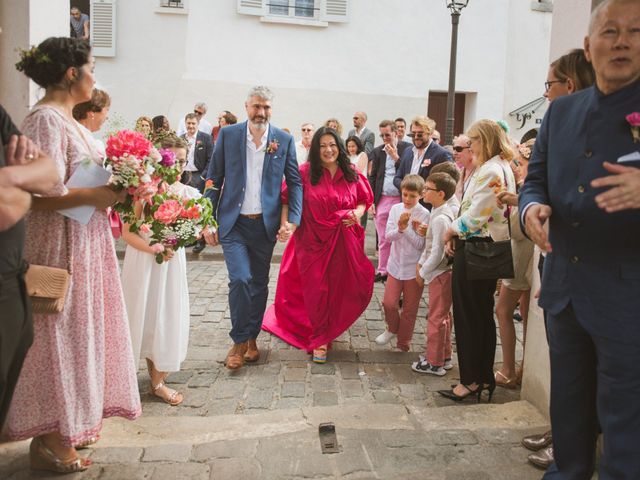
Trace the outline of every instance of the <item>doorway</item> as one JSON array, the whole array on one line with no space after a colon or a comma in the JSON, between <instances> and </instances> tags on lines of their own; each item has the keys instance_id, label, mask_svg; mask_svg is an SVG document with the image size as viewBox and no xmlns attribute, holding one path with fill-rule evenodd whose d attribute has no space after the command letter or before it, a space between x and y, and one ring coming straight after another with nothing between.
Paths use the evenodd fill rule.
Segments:
<instances>
[{"instance_id":1,"label":"doorway","mask_svg":"<svg viewBox=\"0 0 640 480\"><path fill-rule=\"evenodd\" d=\"M436 122L436 127L444 141L446 125L447 92L436 92L430 91L429 94L427 115ZM454 136L464 132L465 104L467 96L463 93L455 93L454 120Z\"/></svg>"}]
</instances>

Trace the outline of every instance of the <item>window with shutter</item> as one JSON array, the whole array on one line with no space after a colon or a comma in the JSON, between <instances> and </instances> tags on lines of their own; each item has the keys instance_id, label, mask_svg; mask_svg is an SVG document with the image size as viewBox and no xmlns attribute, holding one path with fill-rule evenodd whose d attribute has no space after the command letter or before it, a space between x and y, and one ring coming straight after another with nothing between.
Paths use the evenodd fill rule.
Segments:
<instances>
[{"instance_id":1,"label":"window with shutter","mask_svg":"<svg viewBox=\"0 0 640 480\"><path fill-rule=\"evenodd\" d=\"M112 57L116 56L116 0L91 0L90 7L90 24L92 52L94 56Z\"/></svg>"},{"instance_id":2,"label":"window with shutter","mask_svg":"<svg viewBox=\"0 0 640 480\"><path fill-rule=\"evenodd\" d=\"M237 0L237 13L260 16L261 21L283 23L292 23L313 26L327 26L327 22L347 22L349 13L348 0Z\"/></svg>"}]
</instances>

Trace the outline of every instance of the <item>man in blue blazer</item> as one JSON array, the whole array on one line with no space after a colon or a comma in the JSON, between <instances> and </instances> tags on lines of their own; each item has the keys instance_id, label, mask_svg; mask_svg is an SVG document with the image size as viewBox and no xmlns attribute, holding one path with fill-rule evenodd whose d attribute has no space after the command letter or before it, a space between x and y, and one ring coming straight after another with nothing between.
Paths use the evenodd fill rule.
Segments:
<instances>
[{"instance_id":1,"label":"man in blue blazer","mask_svg":"<svg viewBox=\"0 0 640 480\"><path fill-rule=\"evenodd\" d=\"M551 418L555 461L546 472L544 479L590 479L593 472L599 420L603 435L604 447L599 468L600 480L640 478L640 276L640 131L635 137L633 123L627 117L640 109L640 2L636 0L606 0L593 11L588 35L585 39L585 52L596 73L596 86L555 100L550 104L536 141L526 180L519 197L521 219L528 235L546 254L539 305L546 310L551 364ZM542 227L548 219L549 238Z\"/></svg>"},{"instance_id":2,"label":"man in blue blazer","mask_svg":"<svg viewBox=\"0 0 640 480\"><path fill-rule=\"evenodd\" d=\"M214 245L220 242L229 274L229 302L232 327L230 335L234 343L227 356L226 365L229 369L240 369L245 361L254 362L260 359L256 339L260 331L267 300L270 263L276 240L286 241L300 223L302 207L302 186L296 158L295 142L292 136L270 124L272 93L267 87L259 86L251 89L245 102L248 121L220 129L208 171L205 196L211 200L218 224L217 233L205 232L207 243ZM288 189L288 219L281 222L281 188L283 175Z\"/></svg>"},{"instance_id":3,"label":"man in blue blazer","mask_svg":"<svg viewBox=\"0 0 640 480\"><path fill-rule=\"evenodd\" d=\"M408 174L417 174L426 180L433 166L448 161L452 161L452 157L451 153L434 141L431 138L436 126L435 122L427 116L418 116L413 119L410 126L410 131L409 135L412 139L413 147L404 151L400 159L400 164L393 181L394 185L400 190L400 186L403 179Z\"/></svg>"}]
</instances>

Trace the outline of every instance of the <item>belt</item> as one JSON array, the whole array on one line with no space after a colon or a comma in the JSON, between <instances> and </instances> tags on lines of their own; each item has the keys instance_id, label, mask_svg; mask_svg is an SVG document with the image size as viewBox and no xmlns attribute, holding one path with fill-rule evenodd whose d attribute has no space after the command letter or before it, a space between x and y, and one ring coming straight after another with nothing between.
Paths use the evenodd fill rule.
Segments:
<instances>
[{"instance_id":1,"label":"belt","mask_svg":"<svg viewBox=\"0 0 640 480\"><path fill-rule=\"evenodd\" d=\"M240 214L241 217L247 218L253 220L259 219L262 218L262 213L257 213L259 214Z\"/></svg>"}]
</instances>

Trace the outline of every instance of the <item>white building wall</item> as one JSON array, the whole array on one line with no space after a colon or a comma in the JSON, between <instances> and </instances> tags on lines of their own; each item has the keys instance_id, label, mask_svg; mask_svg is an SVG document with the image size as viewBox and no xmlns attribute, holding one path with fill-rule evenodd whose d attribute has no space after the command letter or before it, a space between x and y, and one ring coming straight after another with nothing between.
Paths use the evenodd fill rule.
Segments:
<instances>
[{"instance_id":1,"label":"white building wall","mask_svg":"<svg viewBox=\"0 0 640 480\"><path fill-rule=\"evenodd\" d=\"M114 97L112 111L132 123L138 115L167 114L173 125L201 99L210 106L209 120L214 122L217 110L228 109L244 117L243 101L247 91L253 84L267 84L276 92L273 120L279 126L291 128L296 134L301 122L311 121L318 125L334 115L349 129L353 112L362 109L369 113L369 126L374 128L381 119L399 116L407 118L426 113L429 91L447 91L451 24L449 12L443 2L416 0L351 0L351 20L347 23L331 23L325 28L260 22L260 17L237 14L235 0L189 0L188 15L156 13L158 2L154 0L118 1L117 34L118 48L116 58L98 58L97 73L100 84ZM462 14L459 33L457 91L470 92L465 119L465 127L477 118L506 118L508 112L540 94L547 64L550 15L531 11L528 2L521 0L473 0ZM527 55L512 55L519 46L526 47ZM522 28L510 26L527 25L524 36Z\"/></svg>"}]
</instances>

